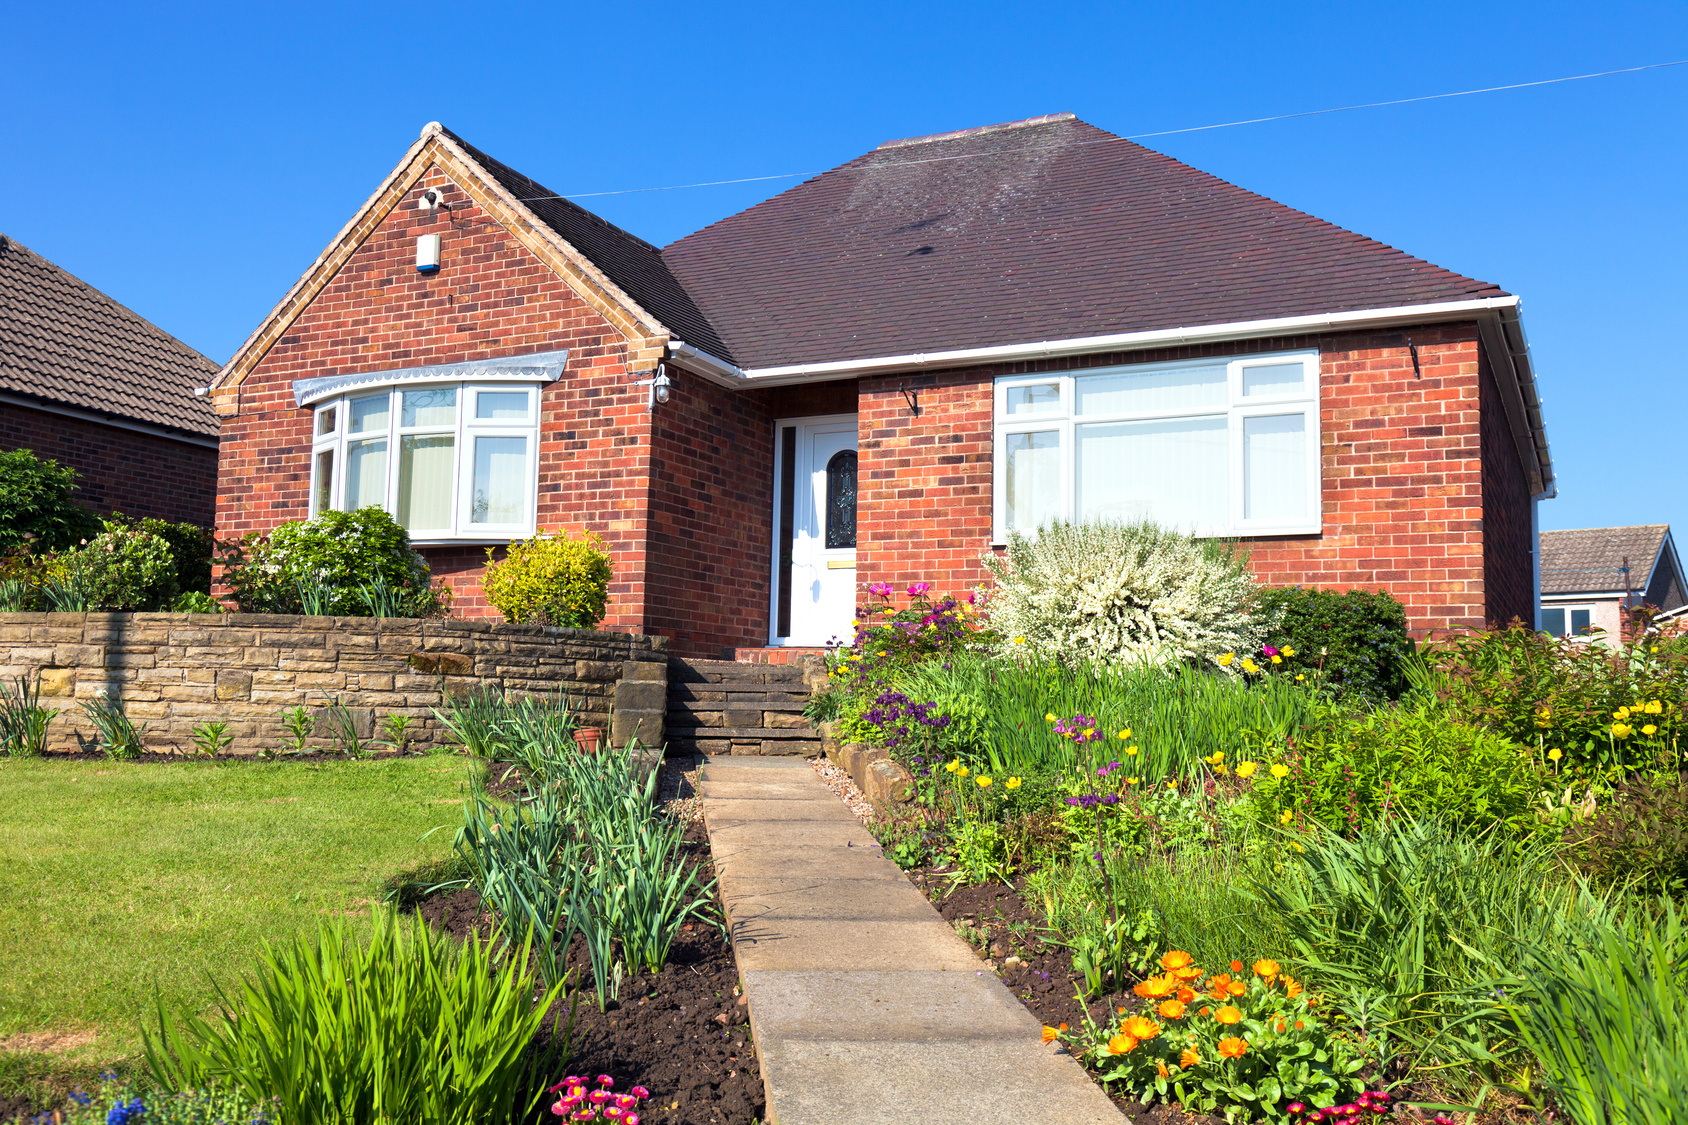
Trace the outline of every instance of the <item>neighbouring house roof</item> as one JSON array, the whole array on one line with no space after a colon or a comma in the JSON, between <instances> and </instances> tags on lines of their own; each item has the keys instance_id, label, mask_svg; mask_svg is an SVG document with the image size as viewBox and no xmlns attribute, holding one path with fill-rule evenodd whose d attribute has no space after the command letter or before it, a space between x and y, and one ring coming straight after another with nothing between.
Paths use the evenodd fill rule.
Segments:
<instances>
[{"instance_id":1,"label":"neighbouring house roof","mask_svg":"<svg viewBox=\"0 0 1688 1125\"><path fill-rule=\"evenodd\" d=\"M590 260L624 292L684 340L722 358L731 360L731 351L666 264L657 248L555 193L471 145L442 127L440 131L452 139L505 189L551 229Z\"/></svg>"},{"instance_id":2,"label":"neighbouring house roof","mask_svg":"<svg viewBox=\"0 0 1688 1125\"><path fill-rule=\"evenodd\" d=\"M1468 278L1248 191L1076 119L1071 113L880 145L877 149L663 248L662 259L726 342L725 359L755 368L1507 296L1494 284Z\"/></svg>"},{"instance_id":3,"label":"neighbouring house roof","mask_svg":"<svg viewBox=\"0 0 1688 1125\"><path fill-rule=\"evenodd\" d=\"M209 403L192 392L210 381L220 366L108 296L14 240L0 234L0 392L111 419L137 422L201 438L217 438L220 426Z\"/></svg>"},{"instance_id":4,"label":"neighbouring house roof","mask_svg":"<svg viewBox=\"0 0 1688 1125\"><path fill-rule=\"evenodd\" d=\"M1670 543L1669 524L1660 524L1541 532L1540 537L1541 594L1546 595L1623 592L1627 586L1622 568L1627 557L1630 568L1627 587L1640 595L1649 588L1656 565L1663 559L1674 566L1674 556L1666 558L1666 548Z\"/></svg>"}]
</instances>

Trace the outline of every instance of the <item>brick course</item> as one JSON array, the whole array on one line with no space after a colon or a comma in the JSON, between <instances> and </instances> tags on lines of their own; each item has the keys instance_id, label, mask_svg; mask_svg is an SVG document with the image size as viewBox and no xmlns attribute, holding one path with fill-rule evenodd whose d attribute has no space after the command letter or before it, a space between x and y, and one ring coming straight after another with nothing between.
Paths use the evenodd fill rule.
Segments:
<instances>
[{"instance_id":1,"label":"brick course","mask_svg":"<svg viewBox=\"0 0 1688 1125\"><path fill-rule=\"evenodd\" d=\"M9 403L0 405L0 450L26 448L78 470L77 501L101 515L117 510L136 518L150 517L211 527L216 503L218 450L209 447Z\"/></svg>"}]
</instances>

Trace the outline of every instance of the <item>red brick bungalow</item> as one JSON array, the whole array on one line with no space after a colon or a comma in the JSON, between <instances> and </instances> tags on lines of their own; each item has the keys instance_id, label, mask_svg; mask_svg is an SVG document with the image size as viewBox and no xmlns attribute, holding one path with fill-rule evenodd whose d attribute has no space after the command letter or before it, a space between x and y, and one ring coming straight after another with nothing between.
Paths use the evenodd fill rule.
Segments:
<instances>
[{"instance_id":1,"label":"red brick bungalow","mask_svg":"<svg viewBox=\"0 0 1688 1125\"><path fill-rule=\"evenodd\" d=\"M1390 589L1422 630L1535 616L1534 501L1553 494L1552 470L1516 297L1295 211L1064 115L890 143L659 251L430 124L399 165L214 380L211 396L223 423L217 530L225 537L266 530L325 508L380 503L396 513L467 615L491 615L478 586L486 549L539 528L597 532L615 559L609 627L672 636L676 652L715 656L748 647L816 645L845 634L866 583L929 580L945 592L979 583L984 552L1051 517L1141 517L1243 540L1267 582Z\"/></svg>"}]
</instances>

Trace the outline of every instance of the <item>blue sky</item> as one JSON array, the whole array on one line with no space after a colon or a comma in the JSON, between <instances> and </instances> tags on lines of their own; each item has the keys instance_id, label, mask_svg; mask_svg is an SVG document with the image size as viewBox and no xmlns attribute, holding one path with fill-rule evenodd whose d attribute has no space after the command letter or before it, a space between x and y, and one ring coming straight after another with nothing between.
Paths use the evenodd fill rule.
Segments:
<instances>
[{"instance_id":1,"label":"blue sky","mask_svg":"<svg viewBox=\"0 0 1688 1125\"><path fill-rule=\"evenodd\" d=\"M1688 58L1688 5L1523 3L1098 5L434 4L12 5L0 78L0 228L216 359L226 359L398 160L425 122L435 120L565 195L823 170L887 140L1070 109L1101 128L1128 135ZM1213 174L1523 296L1562 494L1541 508L1544 528L1668 521L1688 532L1688 500L1681 486L1688 285L1688 66L1528 89L1147 139L1143 142ZM794 184L795 179L596 197L579 202L660 245Z\"/></svg>"}]
</instances>

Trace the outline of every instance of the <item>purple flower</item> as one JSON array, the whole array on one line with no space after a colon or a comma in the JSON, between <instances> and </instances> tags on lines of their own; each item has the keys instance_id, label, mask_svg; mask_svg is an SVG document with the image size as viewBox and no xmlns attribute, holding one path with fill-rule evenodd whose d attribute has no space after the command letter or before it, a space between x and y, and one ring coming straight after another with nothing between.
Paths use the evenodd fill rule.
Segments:
<instances>
[{"instance_id":1,"label":"purple flower","mask_svg":"<svg viewBox=\"0 0 1688 1125\"><path fill-rule=\"evenodd\" d=\"M1267 645L1262 647L1262 654L1268 658L1275 656L1279 654L1279 650L1273 646Z\"/></svg>"}]
</instances>

